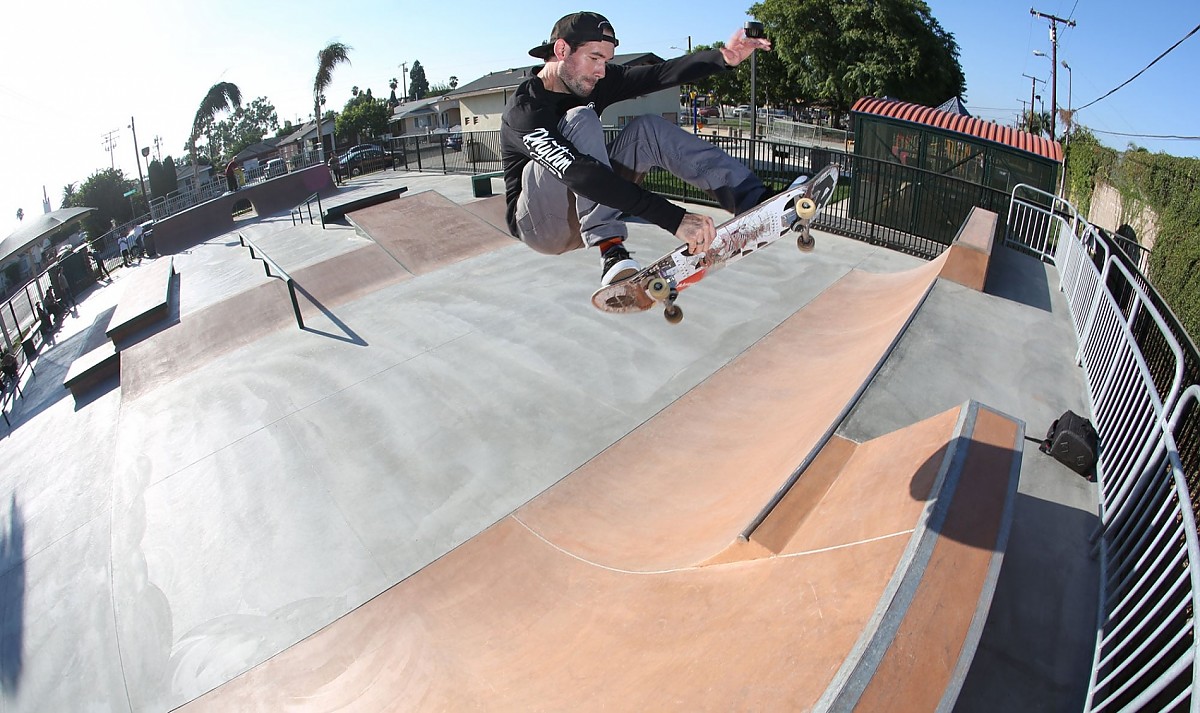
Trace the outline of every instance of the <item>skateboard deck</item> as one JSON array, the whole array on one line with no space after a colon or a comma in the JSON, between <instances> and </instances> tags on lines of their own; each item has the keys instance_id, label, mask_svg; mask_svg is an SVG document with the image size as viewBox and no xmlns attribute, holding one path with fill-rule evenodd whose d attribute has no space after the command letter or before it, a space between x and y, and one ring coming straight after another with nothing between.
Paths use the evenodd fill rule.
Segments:
<instances>
[{"instance_id":1,"label":"skateboard deck","mask_svg":"<svg viewBox=\"0 0 1200 713\"><path fill-rule=\"evenodd\" d=\"M675 303L679 293L722 267L766 246L791 232L797 233L797 248L806 252L813 249L815 242L810 232L810 225L828 203L836 188L839 175L838 166L830 165L802 184L794 184L783 192L718 226L715 240L706 252L693 256L684 244L645 267L631 278L601 288L592 295L593 306L604 312L625 313L645 311L661 303L667 320L675 324L682 319L682 310Z\"/></svg>"}]
</instances>

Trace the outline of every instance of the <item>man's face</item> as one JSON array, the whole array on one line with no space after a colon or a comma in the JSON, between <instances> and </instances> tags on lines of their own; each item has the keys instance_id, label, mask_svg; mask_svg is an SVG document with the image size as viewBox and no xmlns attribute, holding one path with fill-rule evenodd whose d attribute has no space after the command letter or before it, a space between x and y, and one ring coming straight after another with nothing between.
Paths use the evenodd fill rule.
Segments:
<instances>
[{"instance_id":1,"label":"man's face","mask_svg":"<svg viewBox=\"0 0 1200 713\"><path fill-rule=\"evenodd\" d=\"M568 48L569 53L562 62L559 72L559 78L572 93L582 98L590 96L597 82L604 77L606 64L614 57L614 47L612 43L604 41L593 41L581 45L573 51Z\"/></svg>"}]
</instances>

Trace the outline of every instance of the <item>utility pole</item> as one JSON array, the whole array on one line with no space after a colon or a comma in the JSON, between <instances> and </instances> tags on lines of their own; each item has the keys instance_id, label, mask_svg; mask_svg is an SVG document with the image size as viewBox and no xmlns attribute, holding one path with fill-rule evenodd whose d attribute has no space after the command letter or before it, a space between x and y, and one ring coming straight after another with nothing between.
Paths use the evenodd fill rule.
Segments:
<instances>
[{"instance_id":1,"label":"utility pole","mask_svg":"<svg viewBox=\"0 0 1200 713\"><path fill-rule=\"evenodd\" d=\"M399 66L402 70L402 101L407 101L406 77L407 71L407 62L399 64Z\"/></svg>"},{"instance_id":2,"label":"utility pole","mask_svg":"<svg viewBox=\"0 0 1200 713\"><path fill-rule=\"evenodd\" d=\"M1036 107L1036 83L1039 82L1045 83L1045 80L1026 74L1022 74L1022 76L1031 79L1031 95L1029 105L1029 109L1026 130L1032 132L1033 117Z\"/></svg>"},{"instance_id":3,"label":"utility pole","mask_svg":"<svg viewBox=\"0 0 1200 713\"><path fill-rule=\"evenodd\" d=\"M119 132L119 130L113 130L102 135L104 148L110 155L110 168L115 169L115 164L113 154L116 144L116 136Z\"/></svg>"},{"instance_id":4,"label":"utility pole","mask_svg":"<svg viewBox=\"0 0 1200 713\"><path fill-rule=\"evenodd\" d=\"M141 190L143 197L149 200L146 192L145 181L143 175L141 164L141 155L138 146L134 117L131 116L131 121L128 126L131 130L135 148L135 157L137 165Z\"/></svg>"},{"instance_id":5,"label":"utility pole","mask_svg":"<svg viewBox=\"0 0 1200 713\"><path fill-rule=\"evenodd\" d=\"M160 136L156 135L153 141L154 142L156 158L161 162L162 158L161 152L161 148L162 140Z\"/></svg>"},{"instance_id":6,"label":"utility pole","mask_svg":"<svg viewBox=\"0 0 1200 713\"><path fill-rule=\"evenodd\" d=\"M1057 26L1059 22L1074 28L1077 24L1072 20L1060 18L1054 15L1043 13L1030 8L1031 15L1045 19L1050 22L1050 37L1052 48L1051 60L1052 64L1051 92L1052 98L1052 114L1050 139L1054 142L1056 133L1057 109L1057 66L1058 62L1057 55Z\"/></svg>"}]
</instances>

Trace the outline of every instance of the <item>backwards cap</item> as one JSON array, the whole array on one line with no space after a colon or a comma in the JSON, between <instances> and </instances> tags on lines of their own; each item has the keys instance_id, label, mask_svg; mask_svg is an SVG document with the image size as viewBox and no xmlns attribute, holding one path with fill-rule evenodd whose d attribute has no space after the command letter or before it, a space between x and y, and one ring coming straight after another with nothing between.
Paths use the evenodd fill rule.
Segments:
<instances>
[{"instance_id":1,"label":"backwards cap","mask_svg":"<svg viewBox=\"0 0 1200 713\"><path fill-rule=\"evenodd\" d=\"M553 56L553 48L556 41L561 38L574 45L592 41L609 41L615 47L619 44L612 26L604 16L593 12L578 12L563 17L556 22L548 41L530 50L528 55L545 60Z\"/></svg>"}]
</instances>

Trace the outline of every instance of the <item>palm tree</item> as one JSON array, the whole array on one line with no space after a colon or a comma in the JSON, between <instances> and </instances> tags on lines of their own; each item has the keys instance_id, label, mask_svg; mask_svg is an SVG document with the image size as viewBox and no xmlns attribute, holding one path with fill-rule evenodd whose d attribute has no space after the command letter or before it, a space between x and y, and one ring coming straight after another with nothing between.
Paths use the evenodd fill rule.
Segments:
<instances>
[{"instance_id":1,"label":"palm tree","mask_svg":"<svg viewBox=\"0 0 1200 713\"><path fill-rule=\"evenodd\" d=\"M71 182L63 187L61 204L61 208L74 207L74 203L77 195L77 189L76 191L77 182Z\"/></svg>"},{"instance_id":2,"label":"palm tree","mask_svg":"<svg viewBox=\"0 0 1200 713\"><path fill-rule=\"evenodd\" d=\"M196 140L207 126L211 125L219 112L241 107L241 95L240 90L235 84L228 82L219 82L211 87L196 112L189 140L193 180L198 185L196 150Z\"/></svg>"},{"instance_id":3,"label":"palm tree","mask_svg":"<svg viewBox=\"0 0 1200 713\"><path fill-rule=\"evenodd\" d=\"M325 159L322 134L321 98L332 81L332 72L336 65L344 62L349 63L348 53L352 48L340 42L332 42L318 53L318 67L313 86L314 106L317 123L317 131L319 158L323 163Z\"/></svg>"},{"instance_id":4,"label":"palm tree","mask_svg":"<svg viewBox=\"0 0 1200 713\"><path fill-rule=\"evenodd\" d=\"M449 76L449 85L452 90L456 88L459 82L458 78L455 76Z\"/></svg>"}]
</instances>

